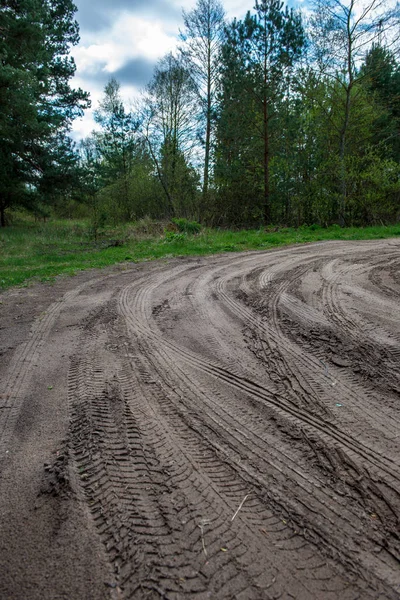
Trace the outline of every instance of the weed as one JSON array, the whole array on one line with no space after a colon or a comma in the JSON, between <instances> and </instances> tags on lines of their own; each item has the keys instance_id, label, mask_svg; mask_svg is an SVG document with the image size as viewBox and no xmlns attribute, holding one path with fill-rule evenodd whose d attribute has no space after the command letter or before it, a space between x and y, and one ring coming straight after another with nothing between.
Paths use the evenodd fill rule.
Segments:
<instances>
[{"instance_id":1,"label":"weed","mask_svg":"<svg viewBox=\"0 0 400 600\"><path fill-rule=\"evenodd\" d=\"M200 224L194 221L190 221L184 218L173 218L172 221L176 226L180 232L191 234L195 234L200 233L201 229L202 228Z\"/></svg>"},{"instance_id":2,"label":"weed","mask_svg":"<svg viewBox=\"0 0 400 600\"><path fill-rule=\"evenodd\" d=\"M186 239L187 237L186 233L182 232L180 233L176 233L172 231L166 231L165 234L165 241L169 243L183 243Z\"/></svg>"},{"instance_id":3,"label":"weed","mask_svg":"<svg viewBox=\"0 0 400 600\"><path fill-rule=\"evenodd\" d=\"M130 226L134 234L153 236L156 235L162 235L164 231L165 226L162 222L156 221L147 216Z\"/></svg>"},{"instance_id":4,"label":"weed","mask_svg":"<svg viewBox=\"0 0 400 600\"><path fill-rule=\"evenodd\" d=\"M172 221L177 227L178 231L189 234L199 234L202 228L198 222L194 221L190 221L184 218L173 218Z\"/></svg>"}]
</instances>

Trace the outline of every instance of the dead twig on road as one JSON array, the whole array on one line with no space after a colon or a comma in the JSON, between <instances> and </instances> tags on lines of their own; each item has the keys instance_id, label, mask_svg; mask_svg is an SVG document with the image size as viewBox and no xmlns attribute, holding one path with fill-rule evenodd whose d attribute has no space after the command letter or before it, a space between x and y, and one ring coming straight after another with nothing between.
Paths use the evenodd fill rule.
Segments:
<instances>
[{"instance_id":1,"label":"dead twig on road","mask_svg":"<svg viewBox=\"0 0 400 600\"><path fill-rule=\"evenodd\" d=\"M247 494L239 506L237 510L233 516L231 520L231 522L235 519L237 515L243 506L246 500L249 496L251 494Z\"/></svg>"}]
</instances>

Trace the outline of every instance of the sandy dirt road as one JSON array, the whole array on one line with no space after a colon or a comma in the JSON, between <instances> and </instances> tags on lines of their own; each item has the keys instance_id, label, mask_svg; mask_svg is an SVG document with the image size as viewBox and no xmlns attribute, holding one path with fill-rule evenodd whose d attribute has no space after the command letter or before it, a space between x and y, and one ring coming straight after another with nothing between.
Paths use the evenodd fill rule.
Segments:
<instances>
[{"instance_id":1,"label":"sandy dirt road","mask_svg":"<svg viewBox=\"0 0 400 600\"><path fill-rule=\"evenodd\" d=\"M82 275L53 285L10 291L0 296L0 596L1 600L171 599L400 599L400 240L369 242L329 242L260 253L231 254L203 259L171 260Z\"/></svg>"}]
</instances>

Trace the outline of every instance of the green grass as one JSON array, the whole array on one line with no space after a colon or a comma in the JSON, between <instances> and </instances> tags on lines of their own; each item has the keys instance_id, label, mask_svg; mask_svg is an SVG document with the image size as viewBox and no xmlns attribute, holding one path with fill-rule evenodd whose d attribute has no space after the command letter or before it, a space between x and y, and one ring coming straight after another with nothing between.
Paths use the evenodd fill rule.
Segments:
<instances>
[{"instance_id":1,"label":"green grass","mask_svg":"<svg viewBox=\"0 0 400 600\"><path fill-rule=\"evenodd\" d=\"M228 252L268 249L279 246L325 240L359 240L388 238L400 235L400 226L382 226L362 228L346 228L342 229L337 226L322 228L316 226L265 231L264 229L235 231L205 229L196 235L181 233L163 233L161 225L153 229L153 233L148 233L146 228L133 225L128 225L104 232L97 242L93 241L88 223L80 221L56 221L40 224L25 221L0 230L0 289L4 290L13 286L27 285L33 281L50 281L59 275L72 275L83 269L98 268L124 262L134 262L182 256L204 255Z\"/></svg>"}]
</instances>

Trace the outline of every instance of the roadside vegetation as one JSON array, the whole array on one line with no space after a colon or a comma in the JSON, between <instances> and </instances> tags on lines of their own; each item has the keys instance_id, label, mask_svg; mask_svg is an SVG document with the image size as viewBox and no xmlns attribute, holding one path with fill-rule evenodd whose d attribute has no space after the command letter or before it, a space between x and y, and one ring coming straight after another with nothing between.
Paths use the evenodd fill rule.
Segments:
<instances>
[{"instance_id":1,"label":"roadside vegetation","mask_svg":"<svg viewBox=\"0 0 400 600\"><path fill-rule=\"evenodd\" d=\"M330 240L363 240L400 236L400 225L359 228L342 228L336 225L324 228L316 225L298 227L274 227L233 231L221 229L202 228L199 224L182 219L162 222L146 219L112 228L106 227L94 233L92 223L84 220L56 220L38 224L25 218L6 228L0 229L0 289L5 290L13 286L27 285L36 281L52 281L58 275L73 275L82 270L93 268L100 268L119 263L128 263L183 256L197 256L251 250L263 250L285 245Z\"/></svg>"}]
</instances>

